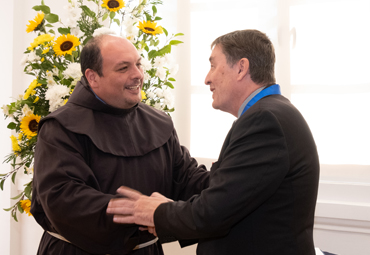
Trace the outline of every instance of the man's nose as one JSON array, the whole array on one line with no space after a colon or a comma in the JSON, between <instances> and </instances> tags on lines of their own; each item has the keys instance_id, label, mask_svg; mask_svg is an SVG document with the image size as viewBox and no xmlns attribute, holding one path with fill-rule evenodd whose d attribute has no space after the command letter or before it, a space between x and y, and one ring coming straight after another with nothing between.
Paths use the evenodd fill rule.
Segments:
<instances>
[{"instance_id":1,"label":"man's nose","mask_svg":"<svg viewBox=\"0 0 370 255\"><path fill-rule=\"evenodd\" d=\"M211 83L210 77L209 76L209 72L206 77L204 82L206 86L207 85L210 85Z\"/></svg>"}]
</instances>

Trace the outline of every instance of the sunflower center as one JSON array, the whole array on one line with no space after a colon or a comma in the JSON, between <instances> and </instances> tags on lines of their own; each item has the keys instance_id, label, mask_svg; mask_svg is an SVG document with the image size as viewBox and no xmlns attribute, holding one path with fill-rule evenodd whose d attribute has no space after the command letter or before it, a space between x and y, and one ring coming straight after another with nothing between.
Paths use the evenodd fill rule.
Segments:
<instances>
[{"instance_id":1,"label":"sunflower center","mask_svg":"<svg viewBox=\"0 0 370 255\"><path fill-rule=\"evenodd\" d=\"M70 41L66 41L64 42L60 45L60 49L63 51L67 51L71 49L73 47L73 43Z\"/></svg>"},{"instance_id":2,"label":"sunflower center","mask_svg":"<svg viewBox=\"0 0 370 255\"><path fill-rule=\"evenodd\" d=\"M108 2L108 7L111 8L116 8L120 6L119 2L114 0L112 0Z\"/></svg>"},{"instance_id":3,"label":"sunflower center","mask_svg":"<svg viewBox=\"0 0 370 255\"><path fill-rule=\"evenodd\" d=\"M150 27L143 27L148 31L153 32L156 30Z\"/></svg>"},{"instance_id":4,"label":"sunflower center","mask_svg":"<svg viewBox=\"0 0 370 255\"><path fill-rule=\"evenodd\" d=\"M38 122L36 120L32 120L30 121L28 126L30 131L34 133L35 131L36 133L38 126Z\"/></svg>"}]
</instances>

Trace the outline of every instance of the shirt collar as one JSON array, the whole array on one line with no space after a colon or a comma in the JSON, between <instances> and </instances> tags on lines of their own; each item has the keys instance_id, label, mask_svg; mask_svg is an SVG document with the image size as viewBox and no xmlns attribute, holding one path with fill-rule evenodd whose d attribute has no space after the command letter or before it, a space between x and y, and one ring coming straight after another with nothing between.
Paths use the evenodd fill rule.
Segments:
<instances>
[{"instance_id":1,"label":"shirt collar","mask_svg":"<svg viewBox=\"0 0 370 255\"><path fill-rule=\"evenodd\" d=\"M97 99L101 101L102 103L106 104L105 100L104 102L100 97L99 98L90 86L89 87L90 89Z\"/></svg>"},{"instance_id":2,"label":"shirt collar","mask_svg":"<svg viewBox=\"0 0 370 255\"><path fill-rule=\"evenodd\" d=\"M238 118L240 117L245 107L251 99L265 88L265 86L263 87L261 87L256 90L250 94L242 104L239 109L238 112Z\"/></svg>"}]
</instances>

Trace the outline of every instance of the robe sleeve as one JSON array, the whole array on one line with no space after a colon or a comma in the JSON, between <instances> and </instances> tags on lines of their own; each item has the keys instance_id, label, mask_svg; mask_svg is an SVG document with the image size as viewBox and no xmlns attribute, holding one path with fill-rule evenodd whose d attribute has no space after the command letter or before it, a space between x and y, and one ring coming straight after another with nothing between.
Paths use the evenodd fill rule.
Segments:
<instances>
[{"instance_id":1,"label":"robe sleeve","mask_svg":"<svg viewBox=\"0 0 370 255\"><path fill-rule=\"evenodd\" d=\"M105 194L100 191L99 183L85 159L89 155L86 155L86 141L87 137L73 133L65 129L55 120L51 119L44 123L39 133L35 153L35 169L33 181L33 190L32 213L40 225L46 230L58 233L78 247L90 253L97 254L123 254L128 240L137 230L136 226L114 224L111 215L107 215L106 208L109 200L115 196L111 194Z\"/></svg>"},{"instance_id":2,"label":"robe sleeve","mask_svg":"<svg viewBox=\"0 0 370 255\"><path fill-rule=\"evenodd\" d=\"M196 159L192 158L187 148L183 146L181 146L175 130L173 132L173 160L174 164L173 169L173 182L172 199L176 201L181 200L185 201L191 198L193 195L200 194L200 192L209 186L209 172L204 165L198 165Z\"/></svg>"},{"instance_id":3,"label":"robe sleeve","mask_svg":"<svg viewBox=\"0 0 370 255\"><path fill-rule=\"evenodd\" d=\"M229 143L221 153L219 161L214 163L211 169L210 183L208 188L202 191L200 195L194 196L189 200L162 204L155 210L154 221L157 233L160 238L192 239L196 238L201 239L226 235L234 225L246 217L267 200L278 188L289 168L289 158L285 138L277 119L270 112L259 112L249 118L245 128L234 129Z\"/></svg>"}]
</instances>

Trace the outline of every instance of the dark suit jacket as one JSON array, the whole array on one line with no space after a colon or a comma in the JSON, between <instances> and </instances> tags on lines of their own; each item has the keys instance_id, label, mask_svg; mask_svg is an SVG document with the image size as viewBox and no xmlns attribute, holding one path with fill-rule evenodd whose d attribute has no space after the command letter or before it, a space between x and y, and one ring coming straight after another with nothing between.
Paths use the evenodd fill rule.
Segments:
<instances>
[{"instance_id":1,"label":"dark suit jacket","mask_svg":"<svg viewBox=\"0 0 370 255\"><path fill-rule=\"evenodd\" d=\"M300 113L287 99L280 95L273 95L261 99L245 112L235 123L227 135L218 159L211 167L210 186L199 195L193 196L190 200L163 204L159 206L155 212L154 219L156 230L159 237L165 239L199 239L197 254L207 254L211 255L222 254L265 255L269 254L296 255L314 255L313 233L314 215L318 187L319 171L319 162L316 146L308 125Z\"/></svg>"}]
</instances>

